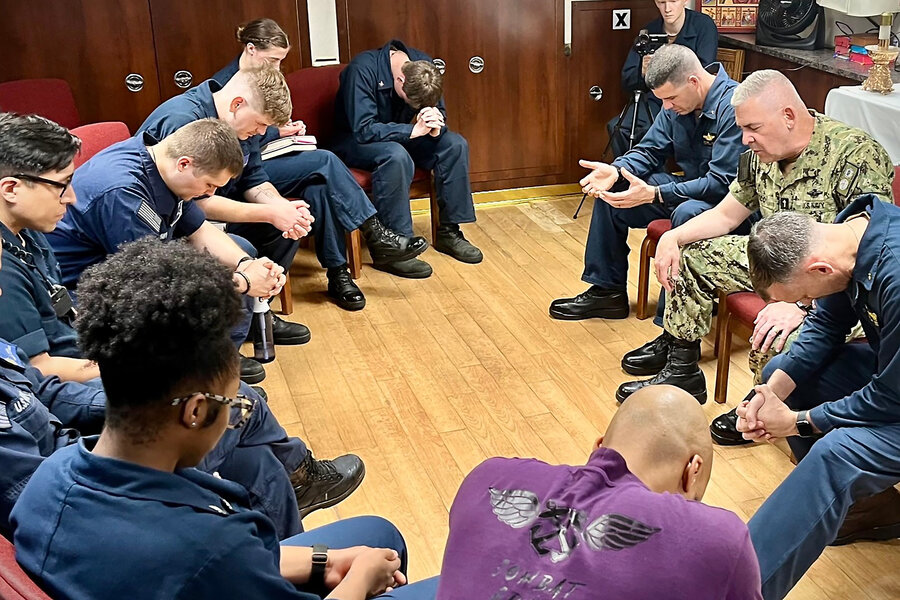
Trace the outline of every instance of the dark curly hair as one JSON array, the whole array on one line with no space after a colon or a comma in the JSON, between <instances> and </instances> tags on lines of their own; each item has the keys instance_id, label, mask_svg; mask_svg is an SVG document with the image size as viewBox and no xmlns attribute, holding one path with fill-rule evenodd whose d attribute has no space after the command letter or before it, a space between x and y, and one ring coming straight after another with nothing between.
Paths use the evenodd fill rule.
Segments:
<instances>
[{"instance_id":1,"label":"dark curly hair","mask_svg":"<svg viewBox=\"0 0 900 600\"><path fill-rule=\"evenodd\" d=\"M20 115L13 113L0 113L0 177L7 177L17 173L39 176L50 171L60 171L70 165L81 145L80 140L65 128L50 120L36 115Z\"/></svg>"},{"instance_id":2,"label":"dark curly hair","mask_svg":"<svg viewBox=\"0 0 900 600\"><path fill-rule=\"evenodd\" d=\"M228 335L240 316L241 303L234 289L230 270L209 254L197 250L182 241L161 242L151 236L125 245L105 261L88 269L80 281L78 293L80 311L76 324L83 356L97 362L107 397L106 424L145 441L153 439L165 415L164 404L176 396L204 390L204 386L238 376L237 350Z\"/></svg>"}]
</instances>

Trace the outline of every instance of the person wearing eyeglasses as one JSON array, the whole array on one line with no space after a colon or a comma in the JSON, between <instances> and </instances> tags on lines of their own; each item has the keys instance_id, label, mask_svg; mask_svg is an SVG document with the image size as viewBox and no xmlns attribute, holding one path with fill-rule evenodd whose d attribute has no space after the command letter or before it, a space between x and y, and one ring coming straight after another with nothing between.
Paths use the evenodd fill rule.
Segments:
<instances>
[{"instance_id":1,"label":"person wearing eyeglasses","mask_svg":"<svg viewBox=\"0 0 900 600\"><path fill-rule=\"evenodd\" d=\"M244 488L195 469L229 429L243 427L250 407L239 396L239 360L228 332L241 313L238 295L231 285L231 271L209 255L181 242L165 243L146 238L130 244L87 272L80 286L81 313L76 324L86 356L98 362L107 394L107 419L102 433L61 449L42 463L26 486L11 514L17 562L55 599L108 598L189 598L194 600L234 598L363 600L387 592L385 598L433 598L434 581L404 589L407 554L403 536L390 522L374 516L343 520L279 542L272 521L250 508Z\"/></svg>"},{"instance_id":2,"label":"person wearing eyeglasses","mask_svg":"<svg viewBox=\"0 0 900 600\"><path fill-rule=\"evenodd\" d=\"M82 208L84 212L69 227L67 250L86 264L99 262L125 242L148 236L159 239L184 237L233 267L239 258L228 255L230 240L218 230L209 231L212 237L197 242L191 237L210 227L189 199L207 189L208 172L192 170L201 163L213 172L209 157L217 154L224 165L223 148L232 147L232 169L240 169L240 148L232 128L217 121L197 122L185 127L184 136L174 135L148 149L143 138L131 138L104 151L106 162L93 168L90 162L77 171L90 185L79 189L77 205L72 190L24 178L28 176L65 183L80 143L68 130L42 117L0 114L0 188L4 250L2 256L7 266L0 273L0 374L15 384L0 396L0 527L4 528L13 502L41 460L76 439L79 433L97 433L103 425L107 401L99 378L85 383L61 382L50 371L35 369L27 363L34 350L24 351L16 346L41 335L53 341L64 325L69 336L55 346L66 348L99 372L95 364L82 356L71 320L63 320L53 313L52 293L44 287L45 279L60 281L55 256L41 234L52 231L69 204L68 216ZM315 510L331 506L347 497L362 481L366 469L357 455L344 455L331 460L316 459L302 440L288 436L264 402L258 402L248 427L228 436L204 461L203 468L247 487L252 503L275 523L281 539L302 531L301 519ZM242 261L243 274L233 273L233 282L243 292L250 280L260 295L267 280ZM14 227L25 241L39 240L43 245L11 246L22 242L9 229ZM242 393L254 399L258 393L244 384ZM206 146L194 141L198 136L207 140Z\"/></svg>"},{"instance_id":3,"label":"person wearing eyeglasses","mask_svg":"<svg viewBox=\"0 0 900 600\"><path fill-rule=\"evenodd\" d=\"M56 124L39 117L0 114L0 230L3 258L7 266L0 274L0 288L5 292L0 298L0 336L16 345L23 353L23 358L47 375L56 375L65 380L85 382L100 377L96 365L81 357L72 323L75 315L69 292L62 286L59 266L43 233L53 230L76 198L70 184L74 171L73 159L80 146L78 139Z\"/></svg>"}]
</instances>

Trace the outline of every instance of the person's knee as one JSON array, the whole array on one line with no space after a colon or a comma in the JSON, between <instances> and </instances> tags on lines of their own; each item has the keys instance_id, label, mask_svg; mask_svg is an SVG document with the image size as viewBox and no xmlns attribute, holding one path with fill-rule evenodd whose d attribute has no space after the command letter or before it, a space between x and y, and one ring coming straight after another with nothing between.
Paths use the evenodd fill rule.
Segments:
<instances>
[{"instance_id":1,"label":"person's knee","mask_svg":"<svg viewBox=\"0 0 900 600\"><path fill-rule=\"evenodd\" d=\"M369 515L365 516L354 517L346 520L347 524L351 524L355 527L368 532L371 537L370 541L372 545L394 549L400 554L406 553L406 544L404 539L398 528L391 522L380 516Z\"/></svg>"},{"instance_id":2,"label":"person's knee","mask_svg":"<svg viewBox=\"0 0 900 600\"><path fill-rule=\"evenodd\" d=\"M381 153L378 170L404 175L411 178L415 168L414 161L406 149L401 144L395 143L386 143Z\"/></svg>"},{"instance_id":3,"label":"person's knee","mask_svg":"<svg viewBox=\"0 0 900 600\"><path fill-rule=\"evenodd\" d=\"M447 131L441 137L439 141L439 147L448 154L459 155L468 153L468 144L466 139L461 135L455 132Z\"/></svg>"},{"instance_id":4,"label":"person's knee","mask_svg":"<svg viewBox=\"0 0 900 600\"><path fill-rule=\"evenodd\" d=\"M229 237L239 246L244 253L253 258L257 258L258 254L256 247L247 239L238 235L232 233L228 233Z\"/></svg>"},{"instance_id":5,"label":"person's knee","mask_svg":"<svg viewBox=\"0 0 900 600\"><path fill-rule=\"evenodd\" d=\"M694 200L689 200L676 207L670 218L673 228L681 225L696 216L709 209L709 205L703 202Z\"/></svg>"}]
</instances>

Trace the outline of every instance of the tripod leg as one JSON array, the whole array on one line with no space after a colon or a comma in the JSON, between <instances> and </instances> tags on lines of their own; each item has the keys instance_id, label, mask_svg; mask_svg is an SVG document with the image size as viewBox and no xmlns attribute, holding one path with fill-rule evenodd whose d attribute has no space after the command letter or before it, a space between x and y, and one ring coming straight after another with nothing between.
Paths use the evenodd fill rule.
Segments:
<instances>
[{"instance_id":1,"label":"tripod leg","mask_svg":"<svg viewBox=\"0 0 900 600\"><path fill-rule=\"evenodd\" d=\"M634 111L632 117L632 122L629 137L629 150L633 149L635 144L637 119L642 97L642 92L638 90L634 92Z\"/></svg>"},{"instance_id":2,"label":"tripod leg","mask_svg":"<svg viewBox=\"0 0 900 600\"><path fill-rule=\"evenodd\" d=\"M585 193L582 198L574 214L573 215L573 220L578 218L579 213L584 204L587 194Z\"/></svg>"},{"instance_id":3,"label":"tripod leg","mask_svg":"<svg viewBox=\"0 0 900 600\"><path fill-rule=\"evenodd\" d=\"M615 137L622 129L622 125L629 107L632 103L628 102L623 108L618 117L613 127L612 133L610 135L608 141L601 154L601 156L605 161Z\"/></svg>"}]
</instances>

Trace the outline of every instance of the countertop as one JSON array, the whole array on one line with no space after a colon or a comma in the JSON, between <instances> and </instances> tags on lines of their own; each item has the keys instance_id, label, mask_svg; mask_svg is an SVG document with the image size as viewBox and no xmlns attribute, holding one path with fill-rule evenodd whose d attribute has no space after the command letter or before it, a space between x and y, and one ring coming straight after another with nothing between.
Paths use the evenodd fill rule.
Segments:
<instances>
[{"instance_id":1,"label":"countertop","mask_svg":"<svg viewBox=\"0 0 900 600\"><path fill-rule=\"evenodd\" d=\"M860 82L866 79L869 67L845 60L833 58L833 49L811 50L802 50L756 45L755 40L755 34L720 33L720 44L758 52L823 71ZM900 83L900 72L892 70L892 78L895 83Z\"/></svg>"}]
</instances>

